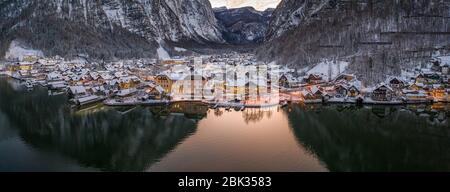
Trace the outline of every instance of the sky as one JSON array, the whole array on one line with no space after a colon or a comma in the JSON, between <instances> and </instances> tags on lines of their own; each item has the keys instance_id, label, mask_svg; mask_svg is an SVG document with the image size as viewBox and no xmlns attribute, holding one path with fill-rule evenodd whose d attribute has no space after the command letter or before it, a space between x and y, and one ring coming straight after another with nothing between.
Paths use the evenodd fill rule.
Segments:
<instances>
[{"instance_id":1,"label":"sky","mask_svg":"<svg viewBox=\"0 0 450 192\"><path fill-rule=\"evenodd\" d=\"M268 8L274 8L278 5L281 0L210 0L211 3L213 7L220 7L225 6L228 8L236 8L240 7L251 6L258 10L264 10Z\"/></svg>"}]
</instances>

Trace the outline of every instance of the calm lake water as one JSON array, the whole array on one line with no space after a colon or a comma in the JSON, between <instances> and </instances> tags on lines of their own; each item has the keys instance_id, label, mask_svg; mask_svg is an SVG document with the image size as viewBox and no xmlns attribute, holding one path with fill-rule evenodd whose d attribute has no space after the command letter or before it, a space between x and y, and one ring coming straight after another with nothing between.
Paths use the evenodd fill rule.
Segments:
<instances>
[{"instance_id":1,"label":"calm lake water","mask_svg":"<svg viewBox=\"0 0 450 192\"><path fill-rule=\"evenodd\" d=\"M438 104L432 106L370 107L357 107L349 105L314 105L302 106L298 104L284 108L252 109L237 111L214 110L200 104L180 103L165 107L110 108L99 106L76 111L70 109L66 104L67 98L63 96L48 96L46 89L39 89L29 92L12 89L14 82L2 78L0 82L0 171L321 171L450 171L450 130L448 121L450 106Z\"/></svg>"}]
</instances>

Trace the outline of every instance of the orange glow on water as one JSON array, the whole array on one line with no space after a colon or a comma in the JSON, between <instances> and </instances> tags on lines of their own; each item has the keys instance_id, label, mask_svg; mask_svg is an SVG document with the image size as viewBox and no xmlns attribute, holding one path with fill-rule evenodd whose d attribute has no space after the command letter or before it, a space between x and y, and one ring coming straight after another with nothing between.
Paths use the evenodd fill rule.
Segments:
<instances>
[{"instance_id":1,"label":"orange glow on water","mask_svg":"<svg viewBox=\"0 0 450 192\"><path fill-rule=\"evenodd\" d=\"M214 116L212 111L209 112L208 117L200 121L196 134L186 140L158 163L148 169L148 171L249 171L328 171L317 158L308 153L306 149L298 143L292 133L285 113L274 108L272 109L248 109L244 112L225 112L219 117ZM266 170L261 170L262 166ZM297 169L292 169L292 167L297 167Z\"/></svg>"}]
</instances>

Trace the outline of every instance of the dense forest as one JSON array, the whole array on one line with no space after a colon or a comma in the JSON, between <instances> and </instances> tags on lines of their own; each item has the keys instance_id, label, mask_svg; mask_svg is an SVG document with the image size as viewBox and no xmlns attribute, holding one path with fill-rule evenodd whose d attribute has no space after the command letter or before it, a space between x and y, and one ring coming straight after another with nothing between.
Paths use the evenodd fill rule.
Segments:
<instances>
[{"instance_id":1,"label":"dense forest","mask_svg":"<svg viewBox=\"0 0 450 192\"><path fill-rule=\"evenodd\" d=\"M267 43L257 51L259 58L268 61L276 60L280 64L284 64L300 68L314 64L324 59L343 60L350 62L349 70L364 76L369 83L383 80L389 75L398 75L403 68L411 68L418 65L423 65L430 59L433 52L439 51L443 53L449 51L450 39L450 2L441 0L418 0L414 1L404 0L357 0L347 1L339 0L305 1L284 0L275 11L267 37Z\"/></svg>"}]
</instances>

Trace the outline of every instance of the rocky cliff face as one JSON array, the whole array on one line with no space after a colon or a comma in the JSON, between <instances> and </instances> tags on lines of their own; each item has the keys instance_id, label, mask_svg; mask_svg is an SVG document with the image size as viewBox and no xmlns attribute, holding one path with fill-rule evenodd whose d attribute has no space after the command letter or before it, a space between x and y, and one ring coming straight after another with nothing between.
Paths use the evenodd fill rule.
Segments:
<instances>
[{"instance_id":1,"label":"rocky cliff face","mask_svg":"<svg viewBox=\"0 0 450 192\"><path fill-rule=\"evenodd\" d=\"M399 75L402 70L423 64L430 58L432 53L437 50L449 51L450 39L450 2L443 0L416 0L412 1L390 0L361 0L355 1L333 0L283 0L278 8L274 11L272 20L266 37L267 43L257 51L260 58L269 61L277 61L282 64L303 68L316 63L323 59L345 60L350 62L348 72L357 72L369 82L379 81L390 75Z\"/></svg>"},{"instance_id":2,"label":"rocky cliff face","mask_svg":"<svg viewBox=\"0 0 450 192\"><path fill-rule=\"evenodd\" d=\"M266 39L269 40L279 37L284 33L292 29L297 27L304 22L306 22L316 14L317 14L329 5L331 1L329 0L313 0L315 1L307 0L284 0L283 2L282 0L273 14L273 19L271 20Z\"/></svg>"},{"instance_id":3,"label":"rocky cliff face","mask_svg":"<svg viewBox=\"0 0 450 192\"><path fill-rule=\"evenodd\" d=\"M215 15L224 30L224 38L229 42L233 44L244 44L259 43L263 41L266 33L273 9L268 9L265 11L258 11L251 7L247 7L232 9L227 9L224 7L221 8L214 9Z\"/></svg>"},{"instance_id":4,"label":"rocky cliff face","mask_svg":"<svg viewBox=\"0 0 450 192\"><path fill-rule=\"evenodd\" d=\"M0 17L5 18L0 21L2 43L17 39L24 42L35 48L44 50L48 55L58 54L63 55L81 53L87 53L92 56L99 57L118 56L116 57L150 56L155 55L155 50L166 42L193 42L201 44L210 43L225 43L221 31L208 0L105 0L99 1L77 0L42 0L38 1L22 0L13 1L4 0L0 2ZM5 43L1 44L5 50Z\"/></svg>"}]
</instances>

